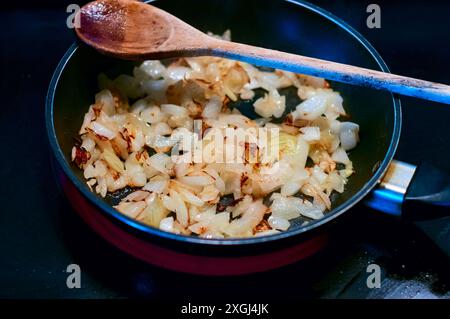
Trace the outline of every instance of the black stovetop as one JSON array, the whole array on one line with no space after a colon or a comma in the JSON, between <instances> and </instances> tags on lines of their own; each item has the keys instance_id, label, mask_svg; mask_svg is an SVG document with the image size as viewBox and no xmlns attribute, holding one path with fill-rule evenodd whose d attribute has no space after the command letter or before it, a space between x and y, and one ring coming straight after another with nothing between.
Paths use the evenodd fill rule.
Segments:
<instances>
[{"instance_id":1,"label":"black stovetop","mask_svg":"<svg viewBox=\"0 0 450 319\"><path fill-rule=\"evenodd\" d=\"M425 235L413 225L391 219L360 205L353 209L352 216L338 225L332 232L330 246L312 258L284 268L264 273L234 278L211 278L175 273L149 266L123 254L103 241L86 226L72 210L56 185L51 172L50 157L44 123L44 99L53 70L65 51L74 40L73 32L65 27L66 5L73 1L40 1L30 7L19 5L0 12L1 20L7 27L0 28L1 56L1 82L2 104L0 114L2 151L0 173L3 183L1 187L0 240L0 297L13 298L115 298L119 297L204 296L205 292L219 296L312 298L450 298L449 259L437 249ZM450 69L448 61L450 54L450 22L447 16L450 11L450 4L439 1L377 1L382 11L382 28L370 30L366 26L366 7L371 2L343 0L335 1L312 1L342 18L359 31L375 46L394 73L450 84ZM415 164L425 160L450 171L450 136L448 126L450 111L448 107L434 103L403 97L404 123L397 158ZM368 289L366 285L366 266L372 263L380 264L382 271L381 289ZM66 267L73 263L80 265L82 272L82 289L68 289L66 285ZM441 223L450 223L448 218Z\"/></svg>"}]
</instances>

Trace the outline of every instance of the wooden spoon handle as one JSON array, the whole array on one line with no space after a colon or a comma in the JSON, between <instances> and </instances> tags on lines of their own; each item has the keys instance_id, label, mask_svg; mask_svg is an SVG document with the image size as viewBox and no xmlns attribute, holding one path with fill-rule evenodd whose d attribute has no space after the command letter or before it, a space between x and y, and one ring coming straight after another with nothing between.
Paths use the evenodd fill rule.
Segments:
<instances>
[{"instance_id":1,"label":"wooden spoon handle","mask_svg":"<svg viewBox=\"0 0 450 319\"><path fill-rule=\"evenodd\" d=\"M442 84L396 75L349 65L287 53L279 51L266 49L238 43L218 40L212 42L210 55L218 56L238 60L261 66L275 68L325 78L330 80L385 90L395 93L443 103L450 104L450 86Z\"/></svg>"}]
</instances>

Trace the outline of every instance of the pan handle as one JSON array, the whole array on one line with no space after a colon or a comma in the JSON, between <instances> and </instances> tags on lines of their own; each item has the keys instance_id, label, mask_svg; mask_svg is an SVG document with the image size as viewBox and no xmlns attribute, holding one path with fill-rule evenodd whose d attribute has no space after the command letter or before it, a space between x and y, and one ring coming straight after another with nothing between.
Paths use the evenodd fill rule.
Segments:
<instances>
[{"instance_id":1,"label":"pan handle","mask_svg":"<svg viewBox=\"0 0 450 319\"><path fill-rule=\"evenodd\" d=\"M373 193L367 198L366 203L371 208L412 221L436 219L441 217L450 216L450 175L428 163L424 163L417 166L394 160L390 165L386 173Z\"/></svg>"},{"instance_id":2,"label":"pan handle","mask_svg":"<svg viewBox=\"0 0 450 319\"><path fill-rule=\"evenodd\" d=\"M396 216L413 223L418 227L431 239L437 244L440 249L450 257L450 175L428 163L423 163L417 166L398 161L393 161L378 186L366 200L366 205L377 210Z\"/></svg>"},{"instance_id":3,"label":"pan handle","mask_svg":"<svg viewBox=\"0 0 450 319\"><path fill-rule=\"evenodd\" d=\"M412 180L406 192L404 200L404 216L406 212L408 218L417 220L435 218L446 216L450 216L450 175L428 163L423 163L417 167ZM414 212L421 212L419 211L426 212L426 214L414 214ZM434 213L430 212L431 209Z\"/></svg>"}]
</instances>

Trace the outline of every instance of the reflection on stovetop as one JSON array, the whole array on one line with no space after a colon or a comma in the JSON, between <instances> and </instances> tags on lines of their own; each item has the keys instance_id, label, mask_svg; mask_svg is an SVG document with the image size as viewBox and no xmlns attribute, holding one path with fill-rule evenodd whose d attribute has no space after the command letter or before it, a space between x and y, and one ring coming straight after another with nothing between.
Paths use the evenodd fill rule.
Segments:
<instances>
[{"instance_id":1,"label":"reflection on stovetop","mask_svg":"<svg viewBox=\"0 0 450 319\"><path fill-rule=\"evenodd\" d=\"M104 290L101 296L168 297L204 297L206 292L213 292L214 297L246 297L309 298L450 298L450 281L448 275L448 259L420 232L412 226L381 215L374 211L369 211L363 206L354 208L349 216L344 217L330 229L330 245L315 256L286 267L263 273L237 277L207 277L178 273L153 267L136 260L110 246L88 228L61 197L60 221L66 245L74 260L88 275L89 281L94 287L100 285ZM367 282L368 274L367 265L377 264L381 270L380 288L368 289Z\"/></svg>"}]
</instances>

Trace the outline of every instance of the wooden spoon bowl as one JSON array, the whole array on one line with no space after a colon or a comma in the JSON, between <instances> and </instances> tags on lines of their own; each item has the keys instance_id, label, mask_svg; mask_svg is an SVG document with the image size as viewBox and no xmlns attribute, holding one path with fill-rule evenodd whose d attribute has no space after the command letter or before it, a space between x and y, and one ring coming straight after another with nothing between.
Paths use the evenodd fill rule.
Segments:
<instances>
[{"instance_id":1,"label":"wooden spoon bowl","mask_svg":"<svg viewBox=\"0 0 450 319\"><path fill-rule=\"evenodd\" d=\"M174 57L182 55L197 56L203 54L212 54L212 49L219 41L203 33L164 11L138 1L128 0L100 0L88 4L81 9L80 20L81 28L74 29L81 40L101 52L116 57L129 60L160 59Z\"/></svg>"}]
</instances>

